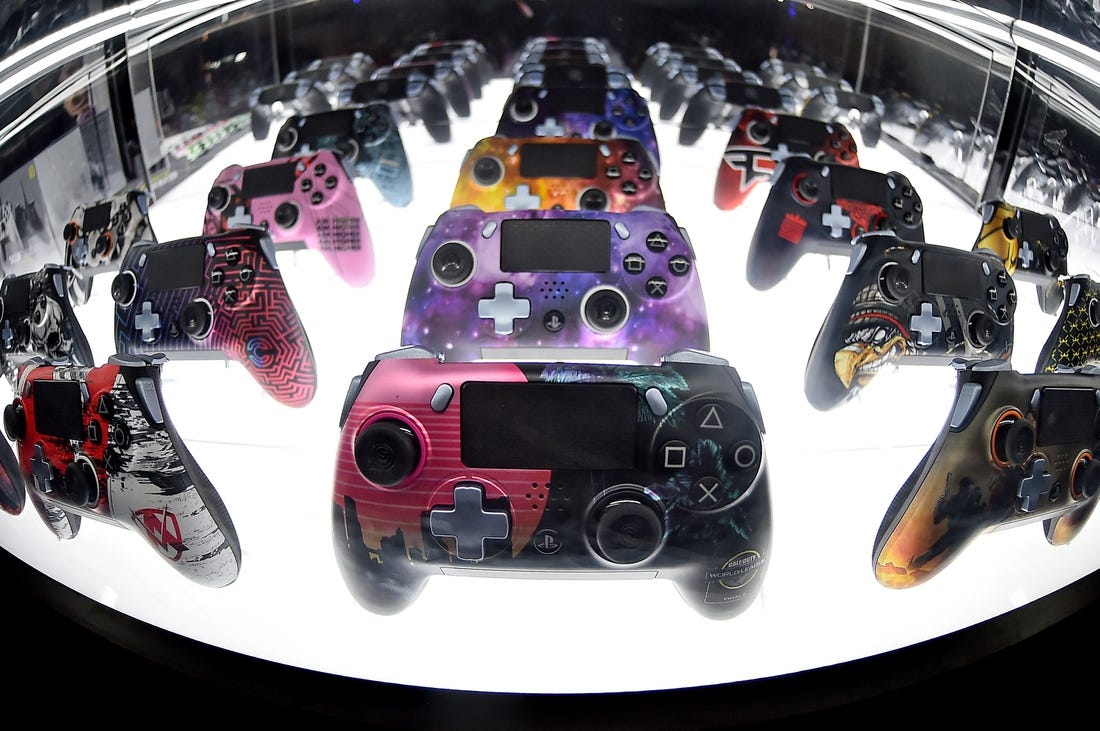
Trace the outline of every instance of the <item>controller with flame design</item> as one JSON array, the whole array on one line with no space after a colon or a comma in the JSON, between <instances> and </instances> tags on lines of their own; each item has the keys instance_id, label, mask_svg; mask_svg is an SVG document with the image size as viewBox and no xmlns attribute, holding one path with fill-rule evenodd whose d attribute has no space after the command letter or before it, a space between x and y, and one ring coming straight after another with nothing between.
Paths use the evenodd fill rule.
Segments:
<instances>
[{"instance_id":1,"label":"controller with flame design","mask_svg":"<svg viewBox=\"0 0 1100 731\"><path fill-rule=\"evenodd\" d=\"M160 388L163 356L137 356L118 354L99 367L80 367L38 359L25 363L20 370L14 401L4 409L4 426L7 437L16 443L20 476L34 506L51 531L61 540L77 537L83 517L134 530L185 578L208 587L225 587L238 577L242 551L231 519L221 499L170 421Z\"/></svg>"},{"instance_id":2,"label":"controller with flame design","mask_svg":"<svg viewBox=\"0 0 1100 731\"><path fill-rule=\"evenodd\" d=\"M431 575L469 573L503 577L670 578L690 606L709 619L729 619L746 610L759 593L770 556L770 504L760 411L753 390L725 360L698 350L670 354L658 365L607 365L564 362L447 362L424 348L412 347L379 355L351 383L343 408L335 475L333 511L334 549L342 576L357 601L371 612L393 615L414 601Z\"/></svg>"},{"instance_id":3,"label":"controller with flame design","mask_svg":"<svg viewBox=\"0 0 1100 731\"><path fill-rule=\"evenodd\" d=\"M1062 546L1075 538L1093 511L1100 482L1100 371L1093 367L1053 373L1017 373L1005 360L958 361L954 364L958 371L954 402L940 434L892 501L878 530L873 547L873 566L877 580L888 588L907 588L922 584L945 569L966 546L985 532L1041 520L1047 542Z\"/></svg>"},{"instance_id":4,"label":"controller with flame design","mask_svg":"<svg viewBox=\"0 0 1100 731\"><path fill-rule=\"evenodd\" d=\"M472 204L485 211L559 208L569 210L600 210L623 212L641 206L664 209L665 204L656 169L645 148L636 140L625 138L594 140L559 137L514 138L494 136L481 139L467 152L452 197L451 208Z\"/></svg>"}]
</instances>

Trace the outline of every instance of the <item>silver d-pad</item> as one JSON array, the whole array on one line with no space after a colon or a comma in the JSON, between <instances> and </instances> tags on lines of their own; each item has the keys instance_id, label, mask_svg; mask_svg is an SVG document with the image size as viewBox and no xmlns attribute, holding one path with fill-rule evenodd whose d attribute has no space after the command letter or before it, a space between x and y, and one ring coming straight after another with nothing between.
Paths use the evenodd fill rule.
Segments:
<instances>
[{"instance_id":1,"label":"silver d-pad","mask_svg":"<svg viewBox=\"0 0 1100 731\"><path fill-rule=\"evenodd\" d=\"M932 344L934 334L942 331L943 327L942 320L939 316L935 315L932 304L924 301L921 305L920 315L913 315L910 319L910 329L917 334L917 345L927 346Z\"/></svg>"},{"instance_id":2,"label":"silver d-pad","mask_svg":"<svg viewBox=\"0 0 1100 731\"><path fill-rule=\"evenodd\" d=\"M479 300L478 305L478 313L481 318L492 319L494 323L494 332L499 335L507 335L512 333L514 329L514 320L530 318L531 308L530 299L514 298L514 285L509 282L499 282L495 285L493 297Z\"/></svg>"},{"instance_id":3,"label":"silver d-pad","mask_svg":"<svg viewBox=\"0 0 1100 731\"><path fill-rule=\"evenodd\" d=\"M450 509L435 508L429 513L429 527L432 535L438 538L450 538L454 540L457 558L478 561L485 559L485 541L492 539L506 539L509 534L509 519L506 512L488 511L483 506L483 491L481 486L473 483L457 484L453 490L454 506Z\"/></svg>"}]
</instances>

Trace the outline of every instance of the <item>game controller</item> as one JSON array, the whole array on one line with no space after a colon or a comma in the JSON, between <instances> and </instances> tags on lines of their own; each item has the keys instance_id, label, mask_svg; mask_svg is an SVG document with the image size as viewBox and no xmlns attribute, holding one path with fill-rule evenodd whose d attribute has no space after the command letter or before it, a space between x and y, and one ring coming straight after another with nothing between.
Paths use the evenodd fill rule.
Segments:
<instances>
[{"instance_id":1,"label":"game controller","mask_svg":"<svg viewBox=\"0 0 1100 731\"><path fill-rule=\"evenodd\" d=\"M569 62L528 62L518 68L513 78L513 86L558 87L572 87L610 89L629 88L633 86L629 72L625 67Z\"/></svg>"},{"instance_id":2,"label":"game controller","mask_svg":"<svg viewBox=\"0 0 1100 731\"><path fill-rule=\"evenodd\" d=\"M672 349L709 349L709 332L703 295L690 242L668 212L637 209L626 213L550 210L486 212L470 206L445 210L421 241L408 293L401 334L403 345L422 345L442 353L450 360L557 358L626 361L653 364Z\"/></svg>"},{"instance_id":3,"label":"game controller","mask_svg":"<svg viewBox=\"0 0 1100 731\"><path fill-rule=\"evenodd\" d=\"M1100 482L1100 442L1097 407L1100 398L1100 371L1092 367L1066 372L1027 374L1014 371L1005 360L978 361L959 360L954 402L941 432L890 504L877 533L872 553L875 576L883 586L900 589L918 586L942 572L979 534L1041 520L1045 536L1050 545L1064 545L1074 540L1093 511Z\"/></svg>"},{"instance_id":4,"label":"game controller","mask_svg":"<svg viewBox=\"0 0 1100 731\"><path fill-rule=\"evenodd\" d=\"M273 124L278 125L288 116L297 115L305 115L333 108L332 102L326 90L313 80L306 78L261 87L253 91L249 100L251 127L254 139L258 140L266 139Z\"/></svg>"},{"instance_id":5,"label":"game controller","mask_svg":"<svg viewBox=\"0 0 1100 731\"><path fill-rule=\"evenodd\" d=\"M90 297L94 274L117 270L118 263L132 242L141 239L156 240L148 216L148 198L145 192L133 190L124 194L78 206L63 228L62 237L65 242L65 264L73 270L69 282L73 303L86 304Z\"/></svg>"},{"instance_id":6,"label":"game controller","mask_svg":"<svg viewBox=\"0 0 1100 731\"><path fill-rule=\"evenodd\" d=\"M804 104L801 111L801 116L826 122L835 122L846 123L859 131L862 144L868 147L876 147L881 137L881 129L885 106L877 95L859 93L832 85L824 85L814 90Z\"/></svg>"},{"instance_id":7,"label":"game controller","mask_svg":"<svg viewBox=\"0 0 1100 731\"><path fill-rule=\"evenodd\" d=\"M1013 346L1014 318L1017 296L1013 281L1000 257L986 250L968 251L952 247L903 240L893 232L880 231L864 234L853 241L848 269L811 349L805 371L805 395L812 406L824 412L855 396L885 367L894 363L941 364L958 357L971 359L1010 358Z\"/></svg>"},{"instance_id":8,"label":"game controller","mask_svg":"<svg viewBox=\"0 0 1100 731\"><path fill-rule=\"evenodd\" d=\"M422 123L430 136L437 142L449 142L451 138L451 126L447 100L444 92L434 78L422 71L410 69L403 72L388 67L377 70L371 79L357 83L354 87L341 93L339 106L358 105L381 101L389 103L397 119L411 125Z\"/></svg>"},{"instance_id":9,"label":"game controller","mask_svg":"<svg viewBox=\"0 0 1100 731\"><path fill-rule=\"evenodd\" d=\"M664 91L659 101L658 120L669 121L673 120L683 107L686 101L705 85L723 85L727 82L762 84L760 78L751 72L746 72L731 58L720 60L700 60L682 64L671 72L664 86Z\"/></svg>"},{"instance_id":10,"label":"game controller","mask_svg":"<svg viewBox=\"0 0 1100 731\"><path fill-rule=\"evenodd\" d=\"M402 62L430 60L452 65L465 77L472 99L481 99L483 87L495 77L495 67L486 50L480 43L457 42L439 42L435 44L422 44L397 59L394 64L399 66Z\"/></svg>"},{"instance_id":11,"label":"game controller","mask_svg":"<svg viewBox=\"0 0 1100 731\"><path fill-rule=\"evenodd\" d=\"M745 108L750 107L765 110L781 110L790 105L784 99L784 91L752 82L726 80L721 83L711 83L704 85L688 98L681 117L678 140L681 145L693 145L709 127L724 128Z\"/></svg>"},{"instance_id":12,"label":"game controller","mask_svg":"<svg viewBox=\"0 0 1100 731\"><path fill-rule=\"evenodd\" d=\"M71 301L71 268L56 264L47 264L36 271L17 275L7 275L0 283L0 359L5 377L13 385L18 370L22 363L36 356L52 359L65 359L77 365L91 366L95 363L90 343L74 311Z\"/></svg>"},{"instance_id":13,"label":"game controller","mask_svg":"<svg viewBox=\"0 0 1100 731\"><path fill-rule=\"evenodd\" d=\"M657 365L602 365L575 363L448 362L423 348L414 347L380 355L352 380L343 409L334 483L334 547L340 571L355 599L372 613L395 614L414 601L431 575L446 574L534 578L667 578L690 606L709 619L730 619L745 611L759 594L770 557L771 513L760 409L753 390L724 359L697 351L672 352Z\"/></svg>"},{"instance_id":14,"label":"game controller","mask_svg":"<svg viewBox=\"0 0 1100 731\"><path fill-rule=\"evenodd\" d=\"M694 66L698 64L710 64L717 68L728 67L726 63L733 64L727 68L739 70L740 66L722 54L715 55L714 49L708 48L696 48L677 51L673 50L661 57L648 76L649 100L661 106L679 71L686 66Z\"/></svg>"},{"instance_id":15,"label":"game controller","mask_svg":"<svg viewBox=\"0 0 1100 731\"><path fill-rule=\"evenodd\" d=\"M1057 320L1041 350L1034 369L1036 373L1056 371L1100 364L1100 285L1087 274L1078 274L1062 280L1064 301Z\"/></svg>"},{"instance_id":16,"label":"game controller","mask_svg":"<svg viewBox=\"0 0 1100 731\"><path fill-rule=\"evenodd\" d=\"M980 207L983 223L973 248L991 250L1003 259L1009 273L1018 281L1032 282L1036 284L1038 301L1043 312L1050 314L1056 313L1063 300L1061 278L1067 275L1068 239L1064 230L1055 216L1016 207L1001 200L983 202Z\"/></svg>"},{"instance_id":17,"label":"game controller","mask_svg":"<svg viewBox=\"0 0 1100 731\"><path fill-rule=\"evenodd\" d=\"M77 537L84 517L135 531L184 577L208 588L224 587L237 579L242 555L233 524L223 502L169 419L161 388L162 356L142 357L118 354L99 367L81 367L39 359L29 361L20 369L14 401L5 407L3 419L6 436L16 443L20 473L33 505L51 531L61 540Z\"/></svg>"},{"instance_id":18,"label":"game controller","mask_svg":"<svg viewBox=\"0 0 1100 731\"><path fill-rule=\"evenodd\" d=\"M316 366L309 340L278 269L273 242L267 232L257 227L241 227L224 233L158 243L138 242L128 253L111 286L115 305L115 339L118 352L136 354L166 353L173 359L227 359L240 363L267 393L284 405L300 407L312 401L316 388Z\"/></svg>"},{"instance_id":19,"label":"game controller","mask_svg":"<svg viewBox=\"0 0 1100 731\"><path fill-rule=\"evenodd\" d=\"M474 97L474 85L466 75L463 65L452 59L412 58L403 55L395 61L387 75L397 72L402 74L420 72L433 79L442 91L451 111L459 118L469 118L471 114L471 101Z\"/></svg>"},{"instance_id":20,"label":"game controller","mask_svg":"<svg viewBox=\"0 0 1100 731\"><path fill-rule=\"evenodd\" d=\"M816 161L809 157L793 156L779 161L772 175L772 185L763 206L749 246L746 269L749 284L757 290L769 290L785 277L805 252L849 256L852 239L868 231L892 230L908 241L924 240L922 200L906 176L896 171L887 173L836 163Z\"/></svg>"},{"instance_id":21,"label":"game controller","mask_svg":"<svg viewBox=\"0 0 1100 731\"><path fill-rule=\"evenodd\" d=\"M304 247L319 252L338 275L349 285L359 287L369 284L374 276L374 255L372 241L354 182L332 150L320 149L304 155L277 158L248 166L234 165L225 168L217 177L208 195L203 232L210 235L249 225L259 225L268 231L277 248L284 250Z\"/></svg>"},{"instance_id":22,"label":"game controller","mask_svg":"<svg viewBox=\"0 0 1100 731\"><path fill-rule=\"evenodd\" d=\"M389 105L383 101L302 116L291 116L283 125L277 135L271 159L304 156L321 149L330 149L337 155L349 176L370 179L387 202L400 208L408 205L412 198L412 180L411 169L396 120Z\"/></svg>"},{"instance_id":23,"label":"game controller","mask_svg":"<svg viewBox=\"0 0 1100 731\"><path fill-rule=\"evenodd\" d=\"M655 165L659 166L660 159L656 135L646 101L632 88L613 89L592 87L546 87L518 86L513 89L506 102L495 135L514 138L533 137L578 137L586 139L610 139L624 137L638 140L646 147Z\"/></svg>"},{"instance_id":24,"label":"game controller","mask_svg":"<svg viewBox=\"0 0 1100 731\"><path fill-rule=\"evenodd\" d=\"M647 151L638 140L626 138L602 140L556 137L513 138L495 136L481 139L466 153L451 200L451 207L474 205L485 211L557 208L569 210L599 210L625 212L640 206L664 209L665 204L657 173Z\"/></svg>"},{"instance_id":25,"label":"game controller","mask_svg":"<svg viewBox=\"0 0 1100 731\"><path fill-rule=\"evenodd\" d=\"M831 162L855 167L859 166L857 146L849 131L840 123L828 123L758 108L748 108L741 113L728 141L715 181L714 199L716 207L722 210L731 210L739 206L762 181L770 181L778 160L794 155L804 155L818 161Z\"/></svg>"},{"instance_id":26,"label":"game controller","mask_svg":"<svg viewBox=\"0 0 1100 731\"><path fill-rule=\"evenodd\" d=\"M644 57L637 70L638 81L647 87L652 88L658 77L665 74L664 66L668 63L669 58L675 56L700 56L721 61L725 56L715 48L692 44L683 44L661 41L651 45L646 49Z\"/></svg>"}]
</instances>

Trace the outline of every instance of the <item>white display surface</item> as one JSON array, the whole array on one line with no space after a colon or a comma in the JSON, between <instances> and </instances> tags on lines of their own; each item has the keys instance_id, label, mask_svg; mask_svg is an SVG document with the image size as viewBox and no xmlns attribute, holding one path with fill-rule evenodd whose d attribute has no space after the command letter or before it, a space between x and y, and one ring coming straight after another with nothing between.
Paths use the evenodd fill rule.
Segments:
<instances>
[{"instance_id":1,"label":"white display surface","mask_svg":"<svg viewBox=\"0 0 1100 731\"><path fill-rule=\"evenodd\" d=\"M453 141L439 144L420 125L400 129L413 173L414 199L406 208L391 207L367 178L356 183L373 241L378 274L369 286L347 286L315 251L281 252L278 263L317 357L319 384L313 403L296 410L270 399L238 362L171 360L163 366L163 394L169 416L224 501L239 534L243 555L239 580L224 589L205 589L180 576L131 530L85 520L76 539L59 542L31 508L18 516L0 515L0 545L28 564L105 606L178 634L262 659L350 677L427 687L498 692L584 693L678 688L751 680L817 668L894 650L973 625L1044 596L1098 569L1100 525L1093 519L1068 546L1050 546L1037 523L978 536L943 571L915 589L889 590L875 581L871 546L888 504L939 432L954 398L955 371L946 365L906 365L878 375L856 400L824 413L811 408L801 390L806 357L845 272L847 258L804 255L787 278L771 290L758 292L745 283L745 253L768 188L762 186L735 212L713 206L713 185L728 133L710 129L692 146L679 146L677 121L655 121L662 157L660 179L668 210L692 239L709 316L712 352L727 359L756 390L766 426L764 438L772 501L772 548L761 595L745 613L727 621L699 616L666 580L641 581L433 577L415 603L395 616L376 616L358 605L343 583L332 550L331 496L341 408L349 382L376 354L397 348L406 293L421 235L449 205L464 153L494 131L511 85L500 78L485 88L469 119L452 119ZM223 167L269 160L275 131L261 143L248 135L213 156L203 168L151 205L150 219L160 241L200 235L208 190ZM924 200L926 241L970 250L980 227L979 214L885 143L859 150L862 167L906 174ZM1040 311L1033 285L1019 282L1013 367L1029 373L1057 317ZM92 299L76 313L100 364L114 351L110 274L97 276ZM1077 252L1070 250L1070 274L1085 270Z\"/></svg>"}]
</instances>

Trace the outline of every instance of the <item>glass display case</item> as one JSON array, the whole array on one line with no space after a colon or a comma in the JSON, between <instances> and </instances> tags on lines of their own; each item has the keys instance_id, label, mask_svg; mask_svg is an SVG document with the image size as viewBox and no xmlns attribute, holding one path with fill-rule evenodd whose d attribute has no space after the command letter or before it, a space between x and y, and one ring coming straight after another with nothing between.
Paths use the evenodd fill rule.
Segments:
<instances>
[{"instance_id":1,"label":"glass display case","mask_svg":"<svg viewBox=\"0 0 1100 731\"><path fill-rule=\"evenodd\" d=\"M0 61L0 353L8 383L0 543L31 592L56 596L96 632L120 644L176 643L170 662L214 680L220 664L336 697L363 686L414 703L496 703L534 693L568 699L665 697L706 708L699 725L761 721L827 706L810 685L833 687L838 705L875 689L876 662L941 670L976 659L958 643L999 649L1079 609L1097 582L1100 530L1088 517L1100 482L1094 466L1100 332L1094 245L1100 202L1095 168L1100 72L1092 6L1008 3L753 0L691 3L527 1L136 1L74 4L73 27L12 43ZM711 716L724 692L742 701L741 715Z\"/></svg>"}]
</instances>

